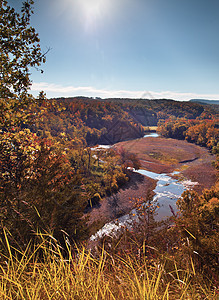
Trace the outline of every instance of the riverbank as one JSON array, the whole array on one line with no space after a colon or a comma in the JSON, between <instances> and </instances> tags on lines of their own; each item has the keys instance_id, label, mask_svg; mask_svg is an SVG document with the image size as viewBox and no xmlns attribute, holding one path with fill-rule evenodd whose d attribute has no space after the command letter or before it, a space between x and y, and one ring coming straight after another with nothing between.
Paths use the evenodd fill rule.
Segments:
<instances>
[{"instance_id":1,"label":"riverbank","mask_svg":"<svg viewBox=\"0 0 219 300\"><path fill-rule=\"evenodd\" d=\"M135 199L142 198L142 202L144 202L146 197L149 193L154 194L153 191L156 185L156 181L150 178L134 172L130 173L130 180L126 184L121 187L119 191L110 197L106 197L102 200L100 205L92 208L92 209L88 214L89 219L88 224L91 225L92 223L92 234L96 232L99 229L105 224L121 216L129 213L134 207L135 203Z\"/></svg>"}]
</instances>

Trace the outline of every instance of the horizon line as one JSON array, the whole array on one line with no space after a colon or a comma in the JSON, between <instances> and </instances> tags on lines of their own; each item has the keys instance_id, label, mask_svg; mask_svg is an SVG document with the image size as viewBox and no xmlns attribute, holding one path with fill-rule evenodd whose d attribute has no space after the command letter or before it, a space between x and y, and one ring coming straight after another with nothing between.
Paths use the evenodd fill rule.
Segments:
<instances>
[{"instance_id":1,"label":"horizon line","mask_svg":"<svg viewBox=\"0 0 219 300\"><path fill-rule=\"evenodd\" d=\"M148 99L152 100L159 99L166 99L178 101L188 101L193 99L204 100L219 101L219 94L199 93L186 92L170 91L159 91L161 92L142 90L138 91L124 90L118 90L100 89L90 86L79 86L77 87L69 85L70 86L65 86L52 83L42 82L33 82L30 89L31 91L39 94L39 92L43 91L47 94L49 94L48 98L58 98L62 97L66 98L71 97L88 97L106 99L113 98L144 99Z\"/></svg>"}]
</instances>

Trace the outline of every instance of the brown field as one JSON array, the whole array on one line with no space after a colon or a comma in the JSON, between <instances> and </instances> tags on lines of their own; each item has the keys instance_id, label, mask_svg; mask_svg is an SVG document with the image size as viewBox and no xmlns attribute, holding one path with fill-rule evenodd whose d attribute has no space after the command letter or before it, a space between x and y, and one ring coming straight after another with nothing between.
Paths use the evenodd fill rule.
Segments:
<instances>
[{"instance_id":1,"label":"brown field","mask_svg":"<svg viewBox=\"0 0 219 300\"><path fill-rule=\"evenodd\" d=\"M207 149L181 140L169 139L158 137L149 137L147 138L143 138L132 141L128 141L117 143L114 147L123 147L130 152L137 155L141 162L141 168L158 173L170 173L176 170L180 171L182 176L186 177L186 178L199 183L194 189L200 192L205 188L209 188L216 183L216 172L211 163L215 160L215 156L211 155Z\"/></svg>"}]
</instances>

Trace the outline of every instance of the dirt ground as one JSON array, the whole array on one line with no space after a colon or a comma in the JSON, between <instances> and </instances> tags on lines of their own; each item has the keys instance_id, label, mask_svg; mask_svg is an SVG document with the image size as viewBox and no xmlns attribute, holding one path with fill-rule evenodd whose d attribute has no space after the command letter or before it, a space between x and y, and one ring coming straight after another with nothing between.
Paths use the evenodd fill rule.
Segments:
<instances>
[{"instance_id":1,"label":"dirt ground","mask_svg":"<svg viewBox=\"0 0 219 300\"><path fill-rule=\"evenodd\" d=\"M158 137L149 137L145 138L137 139L136 140L117 143L114 148L118 148L122 147L132 153L135 153L141 161L142 167L150 171L153 171L159 173L171 172L176 168L178 163L186 161L191 161L201 156L201 148L193 144L181 140L169 139Z\"/></svg>"}]
</instances>

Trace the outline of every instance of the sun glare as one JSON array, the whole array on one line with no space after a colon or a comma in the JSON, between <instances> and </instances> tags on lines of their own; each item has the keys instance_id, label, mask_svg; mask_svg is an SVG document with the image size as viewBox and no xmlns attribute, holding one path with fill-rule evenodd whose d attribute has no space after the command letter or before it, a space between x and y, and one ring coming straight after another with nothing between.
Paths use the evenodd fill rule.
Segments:
<instances>
[{"instance_id":1,"label":"sun glare","mask_svg":"<svg viewBox=\"0 0 219 300\"><path fill-rule=\"evenodd\" d=\"M102 20L110 13L110 11L112 0L78 0L78 5L80 10L82 14L84 23L87 30L92 31L99 23Z\"/></svg>"}]
</instances>

